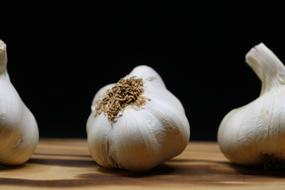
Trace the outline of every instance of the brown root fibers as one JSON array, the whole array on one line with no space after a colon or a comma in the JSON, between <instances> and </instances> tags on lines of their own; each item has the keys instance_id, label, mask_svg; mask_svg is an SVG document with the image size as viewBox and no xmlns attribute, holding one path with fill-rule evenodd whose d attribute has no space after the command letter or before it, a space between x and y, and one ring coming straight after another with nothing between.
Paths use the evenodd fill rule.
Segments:
<instances>
[{"instance_id":1,"label":"brown root fibers","mask_svg":"<svg viewBox=\"0 0 285 190\"><path fill-rule=\"evenodd\" d=\"M107 114L109 120L111 121L115 121L117 117L119 112L129 105L134 105L138 107L140 107L145 104L146 98L142 95L144 91L143 84L143 79L134 77L129 77L131 78L125 78L121 79L110 89L106 91L106 92L101 99L97 102L96 103L96 116L102 113L103 112Z\"/></svg>"}]
</instances>

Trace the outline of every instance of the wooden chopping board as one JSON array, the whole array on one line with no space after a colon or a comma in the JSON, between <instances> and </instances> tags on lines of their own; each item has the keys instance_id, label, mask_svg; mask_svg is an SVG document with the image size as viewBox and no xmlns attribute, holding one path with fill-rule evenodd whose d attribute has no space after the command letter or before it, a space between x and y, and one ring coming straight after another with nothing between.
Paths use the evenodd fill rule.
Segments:
<instances>
[{"instance_id":1,"label":"wooden chopping board","mask_svg":"<svg viewBox=\"0 0 285 190\"><path fill-rule=\"evenodd\" d=\"M184 189L245 189L279 189L285 190L285 172L266 172L261 170L250 168L245 168L230 164L220 151L216 143L198 142L191 142L186 149L181 155L150 171L145 173L134 173L118 170L107 170L100 167L91 159L88 151L86 141L79 139L45 139L40 141L36 151L28 163L20 167L8 168L0 167L0 189L61 189L146 189Z\"/></svg>"}]
</instances>

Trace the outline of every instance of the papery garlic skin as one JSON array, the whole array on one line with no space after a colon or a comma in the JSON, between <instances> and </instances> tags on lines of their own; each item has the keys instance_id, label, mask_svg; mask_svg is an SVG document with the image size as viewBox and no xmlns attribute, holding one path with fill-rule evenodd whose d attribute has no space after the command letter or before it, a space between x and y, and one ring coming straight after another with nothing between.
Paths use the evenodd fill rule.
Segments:
<instances>
[{"instance_id":1,"label":"papery garlic skin","mask_svg":"<svg viewBox=\"0 0 285 190\"><path fill-rule=\"evenodd\" d=\"M142 77L144 84L144 91L143 96L149 98L142 107L138 108L136 106L130 105L125 108L115 122L110 122L104 112L94 118L94 111L90 114L87 124L88 143L90 152L94 160L100 165L107 168L119 168L134 171L143 171L148 170L167 160L179 154L184 150L188 143L190 135L190 129L188 121L185 115L183 107L179 100L166 89L164 84L159 75L151 68L147 66L137 66L126 78L133 76ZM105 93L99 91L102 95ZM108 89L106 86L105 91Z\"/></svg>"},{"instance_id":2,"label":"papery garlic skin","mask_svg":"<svg viewBox=\"0 0 285 190\"><path fill-rule=\"evenodd\" d=\"M220 125L218 133L218 142L222 151L228 159L235 163L246 165L253 165L264 164L264 157L268 156L276 160L285 160L285 84L285 67L281 62L265 45L261 43L249 51L246 57L246 61L262 81L262 88L260 96L252 102L240 108L232 110L231 112L226 115Z\"/></svg>"},{"instance_id":3,"label":"papery garlic skin","mask_svg":"<svg viewBox=\"0 0 285 190\"><path fill-rule=\"evenodd\" d=\"M29 110L25 105L19 96L17 92L10 81L6 66L7 66L7 59L6 46L4 42L0 40L0 164L5 165L18 165L23 163L27 161L33 153L38 142L39 137L37 124L35 118Z\"/></svg>"}]
</instances>

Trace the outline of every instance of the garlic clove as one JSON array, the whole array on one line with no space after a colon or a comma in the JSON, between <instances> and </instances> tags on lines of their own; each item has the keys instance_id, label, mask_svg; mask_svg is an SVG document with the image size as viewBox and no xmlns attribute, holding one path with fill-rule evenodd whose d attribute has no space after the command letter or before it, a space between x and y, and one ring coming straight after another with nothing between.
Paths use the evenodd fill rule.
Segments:
<instances>
[{"instance_id":1,"label":"garlic clove","mask_svg":"<svg viewBox=\"0 0 285 190\"><path fill-rule=\"evenodd\" d=\"M7 70L7 59L6 46L4 42L0 40L0 140L1 138L0 147L0 164L9 165L16 165L21 164L27 161L32 154L38 142L38 130L36 121L34 117L30 111L25 105L19 96L17 92L10 81L9 76Z\"/></svg>"},{"instance_id":2,"label":"garlic clove","mask_svg":"<svg viewBox=\"0 0 285 190\"><path fill-rule=\"evenodd\" d=\"M166 87L162 79L158 73L155 70L148 66L144 65L141 65L136 67L130 72L129 76L134 76L142 78L146 81L152 82L152 83L164 88L166 88Z\"/></svg>"},{"instance_id":3,"label":"garlic clove","mask_svg":"<svg viewBox=\"0 0 285 190\"><path fill-rule=\"evenodd\" d=\"M93 99L91 108L92 112L96 111L95 107L96 103L102 96L106 90L110 89L115 85L113 84L109 84L105 86L98 90L98 91Z\"/></svg>"},{"instance_id":4,"label":"garlic clove","mask_svg":"<svg viewBox=\"0 0 285 190\"><path fill-rule=\"evenodd\" d=\"M259 44L248 52L246 56L246 60L249 65L254 71L260 79L262 83L262 87L260 95L257 99L242 107L233 110L225 116L220 125L218 132L218 141L222 151L228 159L235 163L246 165L250 165L267 164L268 162L278 162L285 159L285 109L283 105L285 104L285 99L283 96L285 93L284 78L285 80L285 68L281 61L263 44Z\"/></svg>"},{"instance_id":5,"label":"garlic clove","mask_svg":"<svg viewBox=\"0 0 285 190\"><path fill-rule=\"evenodd\" d=\"M160 88L165 88L166 90L166 86L159 74L152 68L148 66L144 65L142 65L135 67L130 73L130 74L126 76L127 78L133 76L140 77L144 79L144 81L146 84L151 83L152 88L151 88L150 92L153 92L158 93L161 91ZM163 92L166 97L164 98L168 98L170 102L174 103L175 107L178 107L185 115L185 111L183 106L179 99L175 96L168 90L165 92ZM146 85L149 86L151 86L150 85Z\"/></svg>"},{"instance_id":6,"label":"garlic clove","mask_svg":"<svg viewBox=\"0 0 285 190\"><path fill-rule=\"evenodd\" d=\"M112 131L113 126L108 122L108 118L104 115L102 114L96 117L96 120L93 114L91 114L88 119L87 128L87 132L88 138L87 136L89 150L93 159L100 165L102 165L107 168L111 168L113 167L113 163L109 153L109 148L111 143L110 143Z\"/></svg>"},{"instance_id":7,"label":"garlic clove","mask_svg":"<svg viewBox=\"0 0 285 190\"><path fill-rule=\"evenodd\" d=\"M156 126L160 124L156 118L152 114L143 109L139 111L132 109L125 108L123 116L121 116L113 126L112 132L109 135L109 152L108 156L112 162L112 167L125 169L135 171L142 171L150 169L155 166L159 162L162 157L159 150L158 142L153 133L155 132L156 128L151 126L156 124Z\"/></svg>"},{"instance_id":8,"label":"garlic clove","mask_svg":"<svg viewBox=\"0 0 285 190\"><path fill-rule=\"evenodd\" d=\"M106 112L96 111L89 116L87 123L87 132L89 149L93 159L100 165L107 168L119 168L134 171L143 171L148 170L169 159L179 154L184 150L188 143L190 135L190 129L188 121L185 115L183 107L179 100L162 85L152 80L148 80L129 74L113 86L111 90L114 88L118 90L119 86L126 85L121 81L133 81L126 84L134 84L136 79L141 80L143 85L143 94L138 97L137 101L144 101L144 103L130 104L120 110L114 120L110 120L110 118ZM97 103L97 109L104 98L111 88L107 88ZM109 101L115 101L111 96ZM120 98L125 101L126 96ZM124 91L132 86L122 90ZM134 94L137 92L133 92L129 94ZM112 91L111 95L115 94ZM135 88L138 89L137 84ZM108 105L112 106L113 104Z\"/></svg>"},{"instance_id":9,"label":"garlic clove","mask_svg":"<svg viewBox=\"0 0 285 190\"><path fill-rule=\"evenodd\" d=\"M98 90L92 101L91 108L91 112L94 114L96 114L96 102L100 100L106 91L110 89L115 85L113 84L109 84L105 86ZM91 117L91 114L87 121L86 129L87 133L89 129L89 126L92 126L87 123L93 122L93 118L95 117Z\"/></svg>"},{"instance_id":10,"label":"garlic clove","mask_svg":"<svg viewBox=\"0 0 285 190\"><path fill-rule=\"evenodd\" d=\"M168 103L173 105L173 108L177 108L182 114L185 114L185 111L183 106L179 99L175 96L168 90L167 89L163 90L162 90L154 85L146 85L145 90L146 97L147 96L151 97L155 94L159 97L164 97L164 98ZM148 82L144 82L147 84L148 84Z\"/></svg>"}]
</instances>

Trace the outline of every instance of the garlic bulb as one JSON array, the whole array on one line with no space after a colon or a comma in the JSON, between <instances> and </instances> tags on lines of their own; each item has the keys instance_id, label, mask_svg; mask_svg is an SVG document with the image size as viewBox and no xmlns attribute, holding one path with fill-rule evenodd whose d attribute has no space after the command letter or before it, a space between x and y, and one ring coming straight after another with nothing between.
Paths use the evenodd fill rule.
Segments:
<instances>
[{"instance_id":1,"label":"garlic bulb","mask_svg":"<svg viewBox=\"0 0 285 190\"><path fill-rule=\"evenodd\" d=\"M0 40L0 140L0 164L7 165L16 165L21 164L28 160L35 148L38 142L38 131L37 124L33 115L32 114L22 101L17 92L11 83L8 75L7 68L7 59L6 46L4 42Z\"/></svg>"},{"instance_id":2,"label":"garlic bulb","mask_svg":"<svg viewBox=\"0 0 285 190\"><path fill-rule=\"evenodd\" d=\"M179 154L184 150L188 143L190 134L190 129L189 124L184 112L183 106L177 98L167 90L160 76L151 68L147 66L138 66L128 75L115 84L108 85L99 90L94 99L92 105L92 112L88 120L87 124L88 146L93 159L100 165L107 168L118 168L136 171L141 171L148 170L169 159Z\"/></svg>"},{"instance_id":3,"label":"garlic bulb","mask_svg":"<svg viewBox=\"0 0 285 190\"><path fill-rule=\"evenodd\" d=\"M246 61L260 79L262 83L261 94L257 99L242 107L233 110L226 115L220 125L218 133L218 141L222 151L228 159L235 163L246 165L262 165L282 163L285 159L285 77L285 67L281 62L265 45L261 43L249 51L246 56Z\"/></svg>"}]
</instances>

